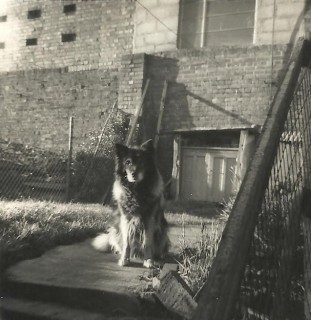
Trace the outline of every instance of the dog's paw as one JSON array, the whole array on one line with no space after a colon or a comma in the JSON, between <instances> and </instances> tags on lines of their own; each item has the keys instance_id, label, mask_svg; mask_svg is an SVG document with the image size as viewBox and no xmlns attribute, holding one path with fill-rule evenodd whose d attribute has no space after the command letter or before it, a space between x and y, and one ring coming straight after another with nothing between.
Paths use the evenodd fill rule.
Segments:
<instances>
[{"instance_id":1,"label":"dog's paw","mask_svg":"<svg viewBox=\"0 0 311 320\"><path fill-rule=\"evenodd\" d=\"M128 266L130 263L130 259L128 258L120 258L118 262L118 265L121 266Z\"/></svg>"},{"instance_id":2,"label":"dog's paw","mask_svg":"<svg viewBox=\"0 0 311 320\"><path fill-rule=\"evenodd\" d=\"M154 267L154 263L152 259L146 259L148 260L144 260L143 263L143 267L147 268L151 268Z\"/></svg>"}]
</instances>

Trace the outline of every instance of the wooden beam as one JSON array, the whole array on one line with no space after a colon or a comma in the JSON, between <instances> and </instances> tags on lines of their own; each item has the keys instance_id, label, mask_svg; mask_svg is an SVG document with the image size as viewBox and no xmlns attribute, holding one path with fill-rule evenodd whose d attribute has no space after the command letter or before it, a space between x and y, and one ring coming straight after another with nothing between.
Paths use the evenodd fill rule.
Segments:
<instances>
[{"instance_id":1,"label":"wooden beam","mask_svg":"<svg viewBox=\"0 0 311 320\"><path fill-rule=\"evenodd\" d=\"M180 134L176 135L175 134L173 145L173 161L172 176L171 181L172 179L171 186L171 191L174 196L174 199L177 200L179 199L180 189L180 175L181 155L181 135Z\"/></svg>"},{"instance_id":2,"label":"wooden beam","mask_svg":"<svg viewBox=\"0 0 311 320\"><path fill-rule=\"evenodd\" d=\"M161 99L160 105L160 109L157 123L156 134L154 140L154 149L156 149L158 144L161 126L163 115L164 110L165 106L165 101L167 92L168 84L167 80L165 80L164 83Z\"/></svg>"},{"instance_id":3,"label":"wooden beam","mask_svg":"<svg viewBox=\"0 0 311 320\"><path fill-rule=\"evenodd\" d=\"M129 145L132 141L132 140L135 130L139 117L140 116L144 101L146 94L150 81L150 79L148 78L145 85L141 99L140 104L137 106L136 111L134 116L133 121L131 124L130 130L128 136L126 140L126 145Z\"/></svg>"}]
</instances>

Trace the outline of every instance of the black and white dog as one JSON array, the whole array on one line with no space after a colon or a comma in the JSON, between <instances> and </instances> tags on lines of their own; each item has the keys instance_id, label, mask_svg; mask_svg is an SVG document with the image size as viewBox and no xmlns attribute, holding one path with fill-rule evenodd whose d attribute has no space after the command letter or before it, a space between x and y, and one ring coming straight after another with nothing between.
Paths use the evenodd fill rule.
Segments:
<instances>
[{"instance_id":1,"label":"black and white dog","mask_svg":"<svg viewBox=\"0 0 311 320\"><path fill-rule=\"evenodd\" d=\"M116 157L115 180L113 187L113 197L117 204L118 209L115 214L115 222L108 228L108 233L100 235L93 240L93 246L98 250L106 252L113 251L121 254L118 264L121 266L127 266L130 262L130 257L134 255L138 255L143 257L143 266L149 268L153 266L155 260L163 258L167 254L170 243L168 236L168 225L164 215L164 199L163 192L164 187L162 178L155 164L154 150L152 140L148 140L139 147L129 147L120 144L116 144Z\"/></svg>"}]
</instances>

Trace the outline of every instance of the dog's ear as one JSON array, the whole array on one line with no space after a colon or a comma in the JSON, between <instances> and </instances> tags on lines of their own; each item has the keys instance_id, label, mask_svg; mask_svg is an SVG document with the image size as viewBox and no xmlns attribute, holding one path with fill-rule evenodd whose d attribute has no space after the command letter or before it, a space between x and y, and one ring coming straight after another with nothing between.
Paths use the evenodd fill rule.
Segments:
<instances>
[{"instance_id":1,"label":"dog's ear","mask_svg":"<svg viewBox=\"0 0 311 320\"><path fill-rule=\"evenodd\" d=\"M123 157L127 154L128 150L128 147L124 145L117 143L115 146L116 150L116 154L118 158L122 158Z\"/></svg>"},{"instance_id":2,"label":"dog's ear","mask_svg":"<svg viewBox=\"0 0 311 320\"><path fill-rule=\"evenodd\" d=\"M151 154L154 150L153 144L153 140L151 139L146 141L141 145L141 147L142 149L148 152L151 152Z\"/></svg>"}]
</instances>

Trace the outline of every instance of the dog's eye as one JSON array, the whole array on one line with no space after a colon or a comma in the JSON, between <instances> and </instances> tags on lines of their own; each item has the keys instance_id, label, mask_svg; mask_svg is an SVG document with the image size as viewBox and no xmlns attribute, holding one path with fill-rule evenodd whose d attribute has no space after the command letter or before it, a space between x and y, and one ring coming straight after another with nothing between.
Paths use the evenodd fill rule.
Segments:
<instances>
[{"instance_id":1,"label":"dog's eye","mask_svg":"<svg viewBox=\"0 0 311 320\"><path fill-rule=\"evenodd\" d=\"M128 158L125 162L125 165L130 165L131 164L131 160L129 159Z\"/></svg>"}]
</instances>

